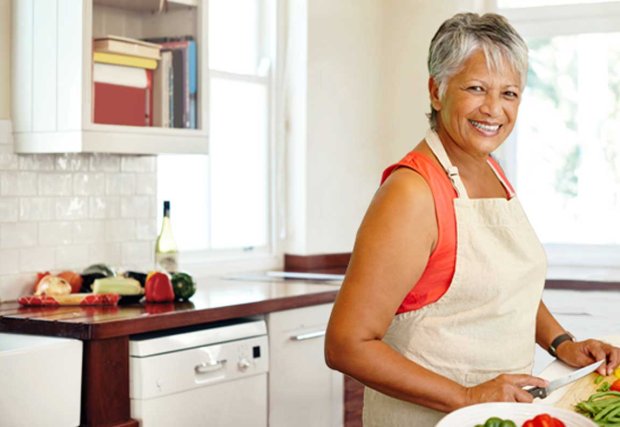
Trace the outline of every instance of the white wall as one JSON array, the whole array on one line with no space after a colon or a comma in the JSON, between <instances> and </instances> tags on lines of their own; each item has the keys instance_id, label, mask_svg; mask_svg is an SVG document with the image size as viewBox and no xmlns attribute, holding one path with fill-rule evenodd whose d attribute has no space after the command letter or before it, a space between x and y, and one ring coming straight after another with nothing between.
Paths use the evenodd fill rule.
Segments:
<instances>
[{"instance_id":1,"label":"white wall","mask_svg":"<svg viewBox=\"0 0 620 427\"><path fill-rule=\"evenodd\" d=\"M402 157L421 140L427 127L426 113L429 109L426 64L428 46L434 33L442 21L460 11L481 12L492 8L493 0L432 1L419 0L290 0L290 12L296 21L305 24L290 27L294 44L290 46L298 58L289 69L290 94L304 93L304 99L294 97L294 104L289 106L287 147L289 151L288 178L289 191L287 253L306 255L351 251L358 226L379 183L382 170ZM307 62L298 57L307 50Z\"/></svg>"}]
</instances>

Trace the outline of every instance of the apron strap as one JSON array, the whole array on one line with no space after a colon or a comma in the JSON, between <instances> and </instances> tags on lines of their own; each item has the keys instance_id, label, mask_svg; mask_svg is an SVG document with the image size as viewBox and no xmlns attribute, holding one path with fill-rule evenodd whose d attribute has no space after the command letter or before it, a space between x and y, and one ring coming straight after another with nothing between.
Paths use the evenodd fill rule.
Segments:
<instances>
[{"instance_id":1,"label":"apron strap","mask_svg":"<svg viewBox=\"0 0 620 427\"><path fill-rule=\"evenodd\" d=\"M431 129L429 129L426 134L425 138L431 150L437 158L449 177L455 190L456 190L458 198L465 199L469 199L467 192L459 175L458 168L451 163L446 151L437 134Z\"/></svg>"}]
</instances>

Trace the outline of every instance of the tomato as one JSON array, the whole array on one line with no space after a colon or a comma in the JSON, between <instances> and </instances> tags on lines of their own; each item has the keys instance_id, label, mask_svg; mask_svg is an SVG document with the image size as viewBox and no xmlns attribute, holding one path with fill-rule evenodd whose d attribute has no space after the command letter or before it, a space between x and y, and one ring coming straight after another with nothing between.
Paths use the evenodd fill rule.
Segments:
<instances>
[{"instance_id":1,"label":"tomato","mask_svg":"<svg viewBox=\"0 0 620 427\"><path fill-rule=\"evenodd\" d=\"M620 379L618 379L614 381L612 385L611 385L609 390L611 391L615 391L620 392Z\"/></svg>"},{"instance_id":2,"label":"tomato","mask_svg":"<svg viewBox=\"0 0 620 427\"><path fill-rule=\"evenodd\" d=\"M79 293L82 286L83 280L82 276L76 272L70 271L64 271L56 275L66 280L70 284L72 289L71 292L74 293Z\"/></svg>"}]
</instances>

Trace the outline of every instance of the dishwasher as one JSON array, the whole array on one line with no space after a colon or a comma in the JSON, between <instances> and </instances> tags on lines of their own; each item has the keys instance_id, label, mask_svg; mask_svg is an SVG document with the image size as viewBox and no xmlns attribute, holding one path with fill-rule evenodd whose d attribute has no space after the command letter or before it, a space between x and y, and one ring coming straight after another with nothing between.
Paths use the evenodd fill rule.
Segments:
<instances>
[{"instance_id":1,"label":"dishwasher","mask_svg":"<svg viewBox=\"0 0 620 427\"><path fill-rule=\"evenodd\" d=\"M267 377L269 361L266 321L259 319L236 319L236 320L157 333L147 333L130 337L130 397L132 418L139 420L142 427L199 426L226 427L254 427L267 426Z\"/></svg>"}]
</instances>

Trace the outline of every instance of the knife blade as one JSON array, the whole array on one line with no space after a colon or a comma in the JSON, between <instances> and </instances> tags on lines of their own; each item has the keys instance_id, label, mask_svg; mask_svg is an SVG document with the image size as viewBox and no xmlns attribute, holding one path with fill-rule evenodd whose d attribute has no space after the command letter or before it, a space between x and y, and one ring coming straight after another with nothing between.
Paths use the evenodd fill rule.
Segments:
<instances>
[{"instance_id":1,"label":"knife blade","mask_svg":"<svg viewBox=\"0 0 620 427\"><path fill-rule=\"evenodd\" d=\"M545 398L554 391L579 379L595 371L605 360L600 360L577 370L568 375L550 381L548 387L534 387L525 390L535 398L537 397L543 399Z\"/></svg>"}]
</instances>

